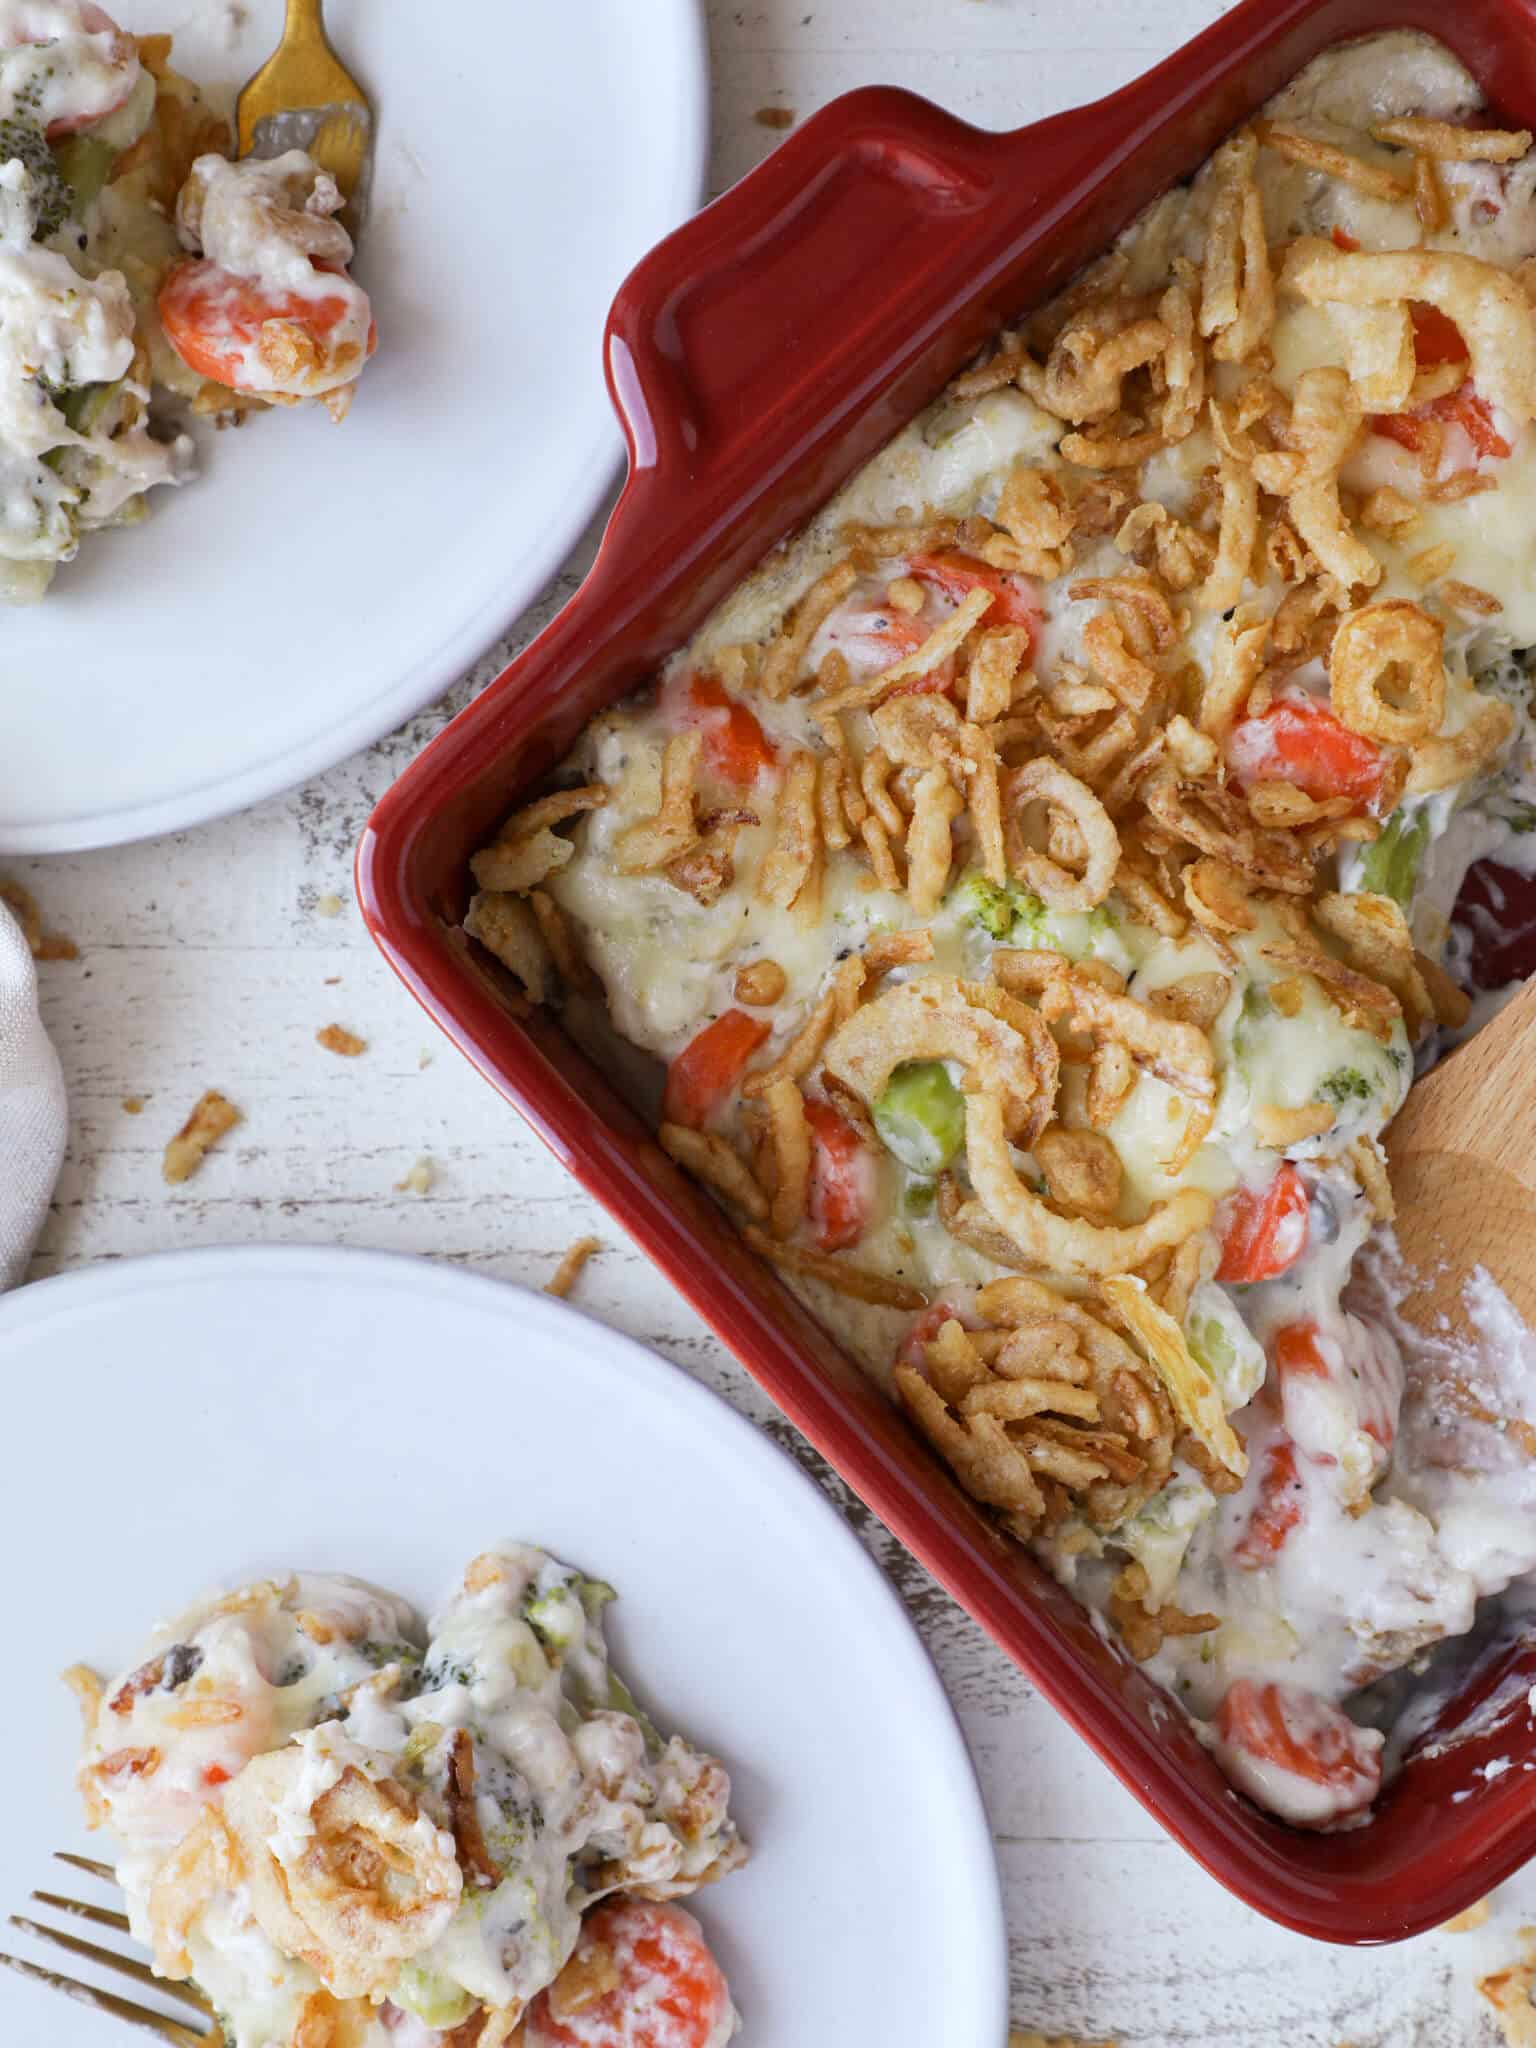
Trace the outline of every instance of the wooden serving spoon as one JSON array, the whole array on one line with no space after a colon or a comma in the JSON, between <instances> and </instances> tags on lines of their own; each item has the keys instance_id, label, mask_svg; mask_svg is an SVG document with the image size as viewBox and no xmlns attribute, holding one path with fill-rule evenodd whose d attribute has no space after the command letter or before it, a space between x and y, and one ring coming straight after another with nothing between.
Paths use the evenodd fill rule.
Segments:
<instances>
[{"instance_id":1,"label":"wooden serving spoon","mask_svg":"<svg viewBox=\"0 0 1536 2048\"><path fill-rule=\"evenodd\" d=\"M287 0L284 33L278 49L241 89L236 108L239 154L271 157L292 148L304 149L333 177L347 204L342 220L354 233L366 206L373 120L368 98L338 58L325 32L322 0Z\"/></svg>"},{"instance_id":2,"label":"wooden serving spoon","mask_svg":"<svg viewBox=\"0 0 1536 2048\"><path fill-rule=\"evenodd\" d=\"M1535 977L1481 1030L1416 1084L1385 1137L1397 1210L1396 1236L1417 1284L1402 1305L1410 1320L1430 1330L1443 1315L1455 1331L1468 1334L1461 1287L1475 1266L1485 1267L1526 1322L1536 1329L1536 1061L1532 1057L1536 1015Z\"/></svg>"}]
</instances>

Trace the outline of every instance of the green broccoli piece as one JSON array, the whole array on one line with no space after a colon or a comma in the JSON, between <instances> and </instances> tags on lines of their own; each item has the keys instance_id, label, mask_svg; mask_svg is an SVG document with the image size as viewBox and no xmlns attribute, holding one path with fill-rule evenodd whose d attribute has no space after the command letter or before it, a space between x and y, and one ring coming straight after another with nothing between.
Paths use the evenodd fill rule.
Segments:
<instances>
[{"instance_id":1,"label":"green broccoli piece","mask_svg":"<svg viewBox=\"0 0 1536 2048\"><path fill-rule=\"evenodd\" d=\"M1429 834L1429 818L1426 806L1415 809L1401 808L1394 812L1380 835L1367 849L1361 862L1361 881L1363 890L1390 897L1406 910L1410 904Z\"/></svg>"},{"instance_id":2,"label":"green broccoli piece","mask_svg":"<svg viewBox=\"0 0 1536 2048\"><path fill-rule=\"evenodd\" d=\"M1523 835L1536 831L1536 806L1526 802L1515 802L1501 813L1502 819L1516 834Z\"/></svg>"},{"instance_id":3,"label":"green broccoli piece","mask_svg":"<svg viewBox=\"0 0 1536 2048\"><path fill-rule=\"evenodd\" d=\"M872 1106L874 1124L887 1149L914 1174L930 1179L948 1165L965 1140L965 1098L941 1060L906 1062L897 1068Z\"/></svg>"},{"instance_id":4,"label":"green broccoli piece","mask_svg":"<svg viewBox=\"0 0 1536 2048\"><path fill-rule=\"evenodd\" d=\"M1017 912L1009 885L992 883L978 868L964 874L957 886L961 912L997 940L1004 940L1012 934Z\"/></svg>"},{"instance_id":5,"label":"green broccoli piece","mask_svg":"<svg viewBox=\"0 0 1536 2048\"><path fill-rule=\"evenodd\" d=\"M979 869L968 870L956 885L960 911L996 940L1025 939L1036 945L1054 945L1046 928L1049 912L1042 899L1017 883L995 884Z\"/></svg>"},{"instance_id":6,"label":"green broccoli piece","mask_svg":"<svg viewBox=\"0 0 1536 2048\"><path fill-rule=\"evenodd\" d=\"M31 176L34 213L33 239L41 241L54 234L73 213L76 195L63 175L38 120L20 111L0 121L0 161L20 161Z\"/></svg>"},{"instance_id":7,"label":"green broccoli piece","mask_svg":"<svg viewBox=\"0 0 1536 2048\"><path fill-rule=\"evenodd\" d=\"M1321 1098L1340 1108L1353 1104L1362 1104L1370 1101L1376 1093L1375 1085L1364 1073L1354 1068L1339 1068L1325 1076L1318 1084L1318 1093Z\"/></svg>"},{"instance_id":8,"label":"green broccoli piece","mask_svg":"<svg viewBox=\"0 0 1536 2048\"><path fill-rule=\"evenodd\" d=\"M107 183L113 165L120 151L96 135L76 134L63 139L53 151L58 171L71 190L71 211L79 218L97 198Z\"/></svg>"}]
</instances>

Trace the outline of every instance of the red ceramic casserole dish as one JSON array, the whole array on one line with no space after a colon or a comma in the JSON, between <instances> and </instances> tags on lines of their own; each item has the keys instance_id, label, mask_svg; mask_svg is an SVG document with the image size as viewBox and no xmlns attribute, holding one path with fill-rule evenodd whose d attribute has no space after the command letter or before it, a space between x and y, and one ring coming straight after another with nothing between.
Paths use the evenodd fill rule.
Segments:
<instances>
[{"instance_id":1,"label":"red ceramic casserole dish","mask_svg":"<svg viewBox=\"0 0 1536 2048\"><path fill-rule=\"evenodd\" d=\"M1408 1763L1367 1828L1323 1837L1292 1832L1233 1793L1170 1701L1095 1633L1083 1611L986 1522L915 1435L652 1141L646 1128L547 1015L516 1016L495 965L456 930L467 901L467 858L517 799L558 763L589 718L647 677L755 563L903 425L1008 316L1044 298L1321 50L1342 39L1394 26L1423 27L1448 41L1507 117L1536 122L1536 4L1524 0L1249 0L1123 92L1010 134L980 133L908 93L875 88L848 95L806 123L753 175L651 253L620 291L606 339L609 383L629 440L630 475L591 575L559 617L414 764L379 805L358 852L359 897L375 939L425 1008L670 1277L798 1427L1205 1868L1260 1911L1315 1938L1354 1943L1400 1940L1447 1919L1536 1852L1536 1810L1519 1763L1536 1766L1536 1733L1518 1678L1536 1653L1517 1646L1497 1675L1484 1669L1440 1719L1457 1738ZM1493 1679L1517 1706L1489 1716ZM1479 1775L1496 1756L1517 1768Z\"/></svg>"}]
</instances>

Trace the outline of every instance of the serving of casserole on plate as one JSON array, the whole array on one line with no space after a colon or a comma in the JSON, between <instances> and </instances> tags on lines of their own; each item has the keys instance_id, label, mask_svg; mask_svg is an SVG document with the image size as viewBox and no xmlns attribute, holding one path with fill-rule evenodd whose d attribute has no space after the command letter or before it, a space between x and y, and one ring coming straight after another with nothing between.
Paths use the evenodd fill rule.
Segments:
<instances>
[{"instance_id":1,"label":"serving of casserole on plate","mask_svg":"<svg viewBox=\"0 0 1536 2048\"><path fill-rule=\"evenodd\" d=\"M1219 1875L1307 1931L1359 1939L1410 1931L1479 1877L1457 1857L1428 1872L1434 1831L1512 1858L1508 1809L1438 1810L1456 1701L1416 1750L1391 1679L1454 1638L1498 1635L1494 1598L1536 1564L1517 1358L1430 1358L1359 1294L1392 1211L1380 1139L1415 1071L1470 1021L1450 913L1469 865L1491 854L1519 866L1530 818L1524 555L1536 382L1536 327L1519 269L1536 250L1529 134L1494 118L1462 64L1422 35L1340 46L1301 73L1040 310L1013 321L804 528L734 589L763 500L733 516L675 656L682 572L648 613L625 582L644 546L619 516L588 607L613 617L606 671L555 628L505 690L512 726L451 735L382 809L360 873L396 964L713 1316L765 1383ZM605 1094L605 1135L588 1144L565 1104L571 1067L533 1013L518 1036L490 1016L548 1003L741 1229L896 1401L986 1514L989 1539L960 1522L858 1390L796 1323L788 1334L692 1209L676 1232L656 1212L679 1195L631 1144ZM907 111L849 102L844 167L885 117L920 182L951 165L950 213L1003 220L984 141ZM1126 98L1125 148L1165 162L1170 118L1147 110L1208 67L1227 84L1264 11L1248 7ZM643 407L616 346L614 385L637 427L636 500L661 489L676 393ZM507 788L543 789L479 837L469 904L448 880L449 849L491 813L496 755ZM1111 170L1072 163L1072 120L1109 132L1116 102L1062 121L1078 251ZM1231 1802L1163 1702L1171 1691L1232 1784L1312 1841ZM434 959L433 921L455 917L506 974ZM1008 1556L1026 1546L1094 1617L1091 1631ZM1122 1680L1092 1629L1158 1680L1162 1693ZM1266 76L1310 56L1271 23ZM709 369L694 345L690 417L708 419ZM783 423L803 487L821 459ZM697 486L723 504L729 445ZM848 411L864 330L830 402ZM688 1237L729 1275L694 1277Z\"/></svg>"},{"instance_id":2,"label":"serving of casserole on plate","mask_svg":"<svg viewBox=\"0 0 1536 2048\"><path fill-rule=\"evenodd\" d=\"M728 1989L697 1923L671 1903L730 1873L748 1854L728 1814L729 1776L715 1759L658 1734L609 1662L601 1614L616 1592L529 1545L508 1543L475 1556L428 1633L405 1600L352 1577L300 1572L214 1594L157 1630L132 1667L110 1683L82 1664L64 1674L82 1705L86 1737L77 1779L91 1824L112 1830L133 1932L151 1948L157 1975L196 1985L221 2015L227 2048L504 2048L550 2048L623 2035L627 2016L659 2011L682 2048L723 2048L739 2027Z\"/></svg>"},{"instance_id":3,"label":"serving of casserole on plate","mask_svg":"<svg viewBox=\"0 0 1536 2048\"><path fill-rule=\"evenodd\" d=\"M167 405L226 423L252 411L316 398L341 419L377 337L367 294L345 272L354 244L335 216L344 202L335 184L302 149L267 162L233 162L234 130L204 92L172 67L170 35L129 37L94 0L7 0L0 7L0 244L5 296L0 443L5 492L0 528L0 598L14 604L36 601L90 533L143 521L152 488L186 481L194 468L193 443Z\"/></svg>"},{"instance_id":4,"label":"serving of casserole on plate","mask_svg":"<svg viewBox=\"0 0 1536 2048\"><path fill-rule=\"evenodd\" d=\"M0 1499L0 1534L12 1553L45 1545L49 1564L15 1588L31 1683L9 1688L0 1739L37 1745L0 1845L3 1894L19 1907L57 1847L113 1862L135 1934L175 1986L191 1976L242 2048L560 2048L587 2041L720 2048L735 2026L766 2048L833 2048L863 2028L996 2048L1006 2028L1006 1944L990 1833L960 1730L909 1619L850 1529L791 1458L679 1369L562 1302L414 1258L270 1246L118 1262L17 1290L0 1301L0 1338L39 1441L71 1442L68 1500L47 1460L29 1460ZM110 2019L0 1971L6 2039L81 2048L112 2038ZM110 1497L127 1470L140 1482L107 1538L77 1500ZM46 1964L50 1952L14 1928L0 1947ZM56 1674L66 1671L88 1714L83 1751L74 1704ZM369 1401L345 1362L367 1360ZM866 1862L848 1883L850 1842Z\"/></svg>"},{"instance_id":5,"label":"serving of casserole on plate","mask_svg":"<svg viewBox=\"0 0 1536 2048\"><path fill-rule=\"evenodd\" d=\"M25 265L103 310L72 363L44 365L68 422L65 437L28 382L30 469L11 478L11 504L37 550L0 577L25 596L78 540L42 606L8 612L0 676L0 849L54 853L182 828L255 802L331 766L412 716L463 674L540 590L588 523L620 455L594 342L614 289L638 254L698 201L708 97L698 0L657 0L643 19L615 0L523 21L492 0L468 0L452 36L422 38L400 8L347 5L330 14L331 33L374 110L369 194L352 284L336 271L345 244L326 192L265 170L194 183L177 213L193 162L227 147L234 90L271 55L283 31L283 0L196 0L169 10L151 0L15 0L0 16L37 41L7 55L18 73L46 39L79 48L74 104L44 109L58 144L56 178L27 132L64 235L29 244ZM466 194L534 189L545 194L487 239L466 211ZM504 120L511 77L537 81L538 121ZM332 428L372 325L381 337L344 428ZM316 396L277 418L252 416L299 385ZM610 194L595 214L583 195L588 179ZM274 204L301 217L269 236ZM156 434L130 437L148 400ZM104 532L132 500L133 530ZM262 361L256 330L275 318ZM39 535L37 500L55 508ZM280 637L253 627L279 614Z\"/></svg>"}]
</instances>

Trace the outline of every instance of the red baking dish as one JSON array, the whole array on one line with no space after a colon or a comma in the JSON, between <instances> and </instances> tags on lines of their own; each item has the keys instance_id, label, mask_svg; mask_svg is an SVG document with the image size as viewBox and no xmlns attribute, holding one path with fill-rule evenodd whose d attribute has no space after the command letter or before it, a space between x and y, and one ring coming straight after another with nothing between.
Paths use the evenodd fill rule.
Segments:
<instances>
[{"instance_id":1,"label":"red baking dish","mask_svg":"<svg viewBox=\"0 0 1536 2048\"><path fill-rule=\"evenodd\" d=\"M1192 43L1113 97L1008 134L978 132L911 94L877 87L849 94L807 122L757 171L651 253L620 290L605 339L609 384L629 441L630 474L591 575L557 619L424 753L379 804L358 851L359 900L379 946L425 1008L677 1285L781 1408L1190 1852L1247 1903L1299 1932L1339 1943L1378 1943L1409 1937L1454 1915L1536 1852L1536 1804L1525 1788L1536 1750L1523 1690L1500 1683L1515 1707L1489 1717L1487 1672L1441 1715L1442 1742L1410 1761L1367 1828L1325 1837L1292 1832L1233 1794L1170 1700L1097 1635L1078 1606L990 1526L905 1423L654 1144L647 1129L547 1015L518 1016L497 967L456 929L467 900L467 857L518 798L552 770L590 717L647 677L732 586L920 408L991 332L1058 286L1162 189L1190 172L1225 133L1329 44L1391 26L1422 27L1449 42L1507 116L1536 123L1536 5L1530 0L1247 0Z\"/></svg>"}]
</instances>

